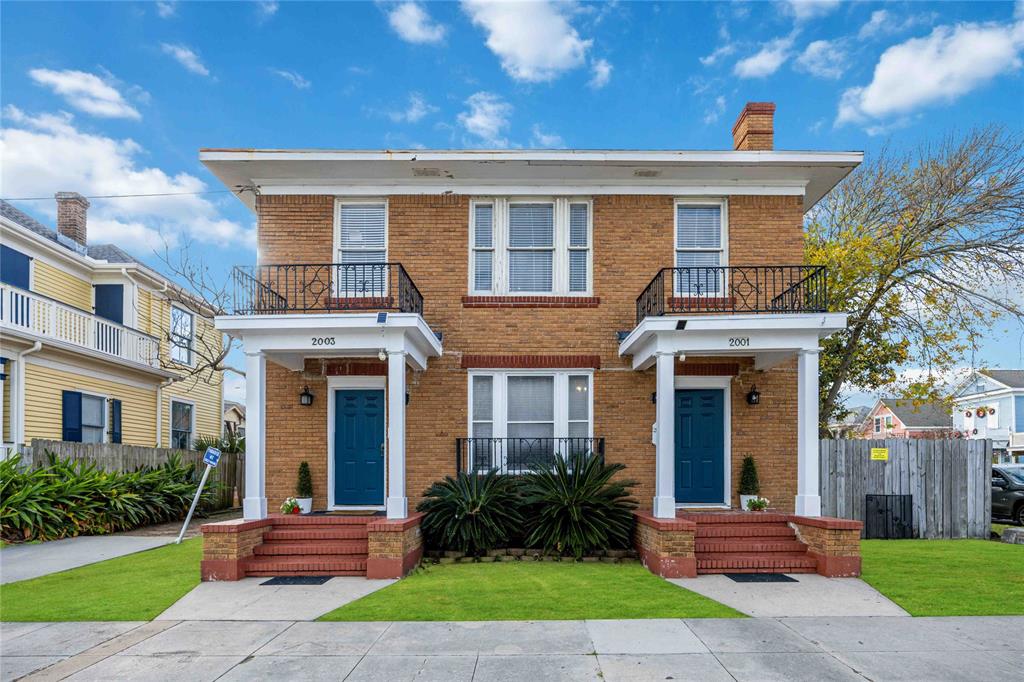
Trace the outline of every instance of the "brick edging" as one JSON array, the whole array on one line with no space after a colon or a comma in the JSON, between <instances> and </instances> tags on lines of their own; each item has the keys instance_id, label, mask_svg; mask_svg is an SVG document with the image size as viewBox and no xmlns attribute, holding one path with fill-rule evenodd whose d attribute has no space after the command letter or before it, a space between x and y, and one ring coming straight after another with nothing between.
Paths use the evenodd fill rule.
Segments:
<instances>
[{"instance_id":1,"label":"brick edging","mask_svg":"<svg viewBox=\"0 0 1024 682\"><path fill-rule=\"evenodd\" d=\"M863 527L863 522L856 520L845 519L830 517L810 517L795 515L789 515L788 521L792 523L831 530L861 530Z\"/></svg>"},{"instance_id":2,"label":"brick edging","mask_svg":"<svg viewBox=\"0 0 1024 682\"><path fill-rule=\"evenodd\" d=\"M272 525L272 519L270 517L263 519L253 520L235 519L227 521L203 524L200 528L200 532L204 535L210 533L238 533Z\"/></svg>"},{"instance_id":3,"label":"brick edging","mask_svg":"<svg viewBox=\"0 0 1024 682\"><path fill-rule=\"evenodd\" d=\"M402 532L421 523L424 514L420 512L413 512L403 519L388 519L372 520L366 524L367 532Z\"/></svg>"},{"instance_id":4,"label":"brick edging","mask_svg":"<svg viewBox=\"0 0 1024 682\"><path fill-rule=\"evenodd\" d=\"M697 526L695 522L690 520L678 518L663 518L655 517L650 513L634 511L634 515L638 523L655 529L659 531L695 531Z\"/></svg>"},{"instance_id":5,"label":"brick edging","mask_svg":"<svg viewBox=\"0 0 1024 682\"><path fill-rule=\"evenodd\" d=\"M464 308L597 308L600 303L600 297L554 296L462 296L462 303Z\"/></svg>"}]
</instances>

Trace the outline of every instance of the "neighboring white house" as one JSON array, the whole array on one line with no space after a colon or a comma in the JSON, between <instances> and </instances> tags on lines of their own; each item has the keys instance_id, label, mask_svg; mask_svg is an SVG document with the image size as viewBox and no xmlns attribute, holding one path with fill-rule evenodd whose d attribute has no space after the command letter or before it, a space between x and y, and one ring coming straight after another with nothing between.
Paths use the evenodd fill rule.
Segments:
<instances>
[{"instance_id":1,"label":"neighboring white house","mask_svg":"<svg viewBox=\"0 0 1024 682\"><path fill-rule=\"evenodd\" d=\"M1024 461L1024 370L975 370L958 387L954 394L955 409L953 415L954 429L970 440L988 438L993 441L993 453L998 456L1000 462Z\"/></svg>"}]
</instances>

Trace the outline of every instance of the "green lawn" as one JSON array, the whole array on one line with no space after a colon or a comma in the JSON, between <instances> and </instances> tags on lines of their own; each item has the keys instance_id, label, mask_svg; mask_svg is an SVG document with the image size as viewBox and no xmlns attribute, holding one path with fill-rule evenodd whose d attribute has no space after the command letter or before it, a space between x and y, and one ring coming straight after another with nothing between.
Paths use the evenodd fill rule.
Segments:
<instances>
[{"instance_id":1,"label":"green lawn","mask_svg":"<svg viewBox=\"0 0 1024 682\"><path fill-rule=\"evenodd\" d=\"M863 562L863 579L914 616L1015 615L1024 615L1024 546L981 540L865 540L861 543Z\"/></svg>"},{"instance_id":2,"label":"green lawn","mask_svg":"<svg viewBox=\"0 0 1024 682\"><path fill-rule=\"evenodd\" d=\"M177 545L170 545L41 577L0 586L0 621L89 621L150 620L158 615L199 583L199 564L202 552L202 538L194 538Z\"/></svg>"},{"instance_id":3,"label":"green lawn","mask_svg":"<svg viewBox=\"0 0 1024 682\"><path fill-rule=\"evenodd\" d=\"M737 611L656 577L640 564L617 564L518 561L514 562L454 564L429 566L390 586L324 615L319 619L328 621L529 620L711 617L743 617Z\"/></svg>"}]
</instances>

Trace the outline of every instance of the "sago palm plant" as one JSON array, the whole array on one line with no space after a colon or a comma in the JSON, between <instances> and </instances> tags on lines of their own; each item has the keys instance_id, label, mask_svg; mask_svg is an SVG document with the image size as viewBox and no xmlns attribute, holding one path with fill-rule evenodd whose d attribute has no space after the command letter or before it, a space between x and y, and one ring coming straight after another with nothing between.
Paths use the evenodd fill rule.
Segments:
<instances>
[{"instance_id":1,"label":"sago palm plant","mask_svg":"<svg viewBox=\"0 0 1024 682\"><path fill-rule=\"evenodd\" d=\"M425 514L421 527L429 546L439 549L453 550L476 555L491 549L508 540L522 524L516 480L492 470L488 474L460 473L454 478L448 477L431 485L417 509Z\"/></svg>"}]
</instances>

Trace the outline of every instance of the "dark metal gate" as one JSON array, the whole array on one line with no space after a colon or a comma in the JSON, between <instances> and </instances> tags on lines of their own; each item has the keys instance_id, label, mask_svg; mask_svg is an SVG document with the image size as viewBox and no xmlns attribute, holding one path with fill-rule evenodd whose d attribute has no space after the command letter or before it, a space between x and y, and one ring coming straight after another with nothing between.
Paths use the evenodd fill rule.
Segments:
<instances>
[{"instance_id":1,"label":"dark metal gate","mask_svg":"<svg viewBox=\"0 0 1024 682\"><path fill-rule=\"evenodd\" d=\"M865 515L864 538L869 539L908 539L913 537L913 495L883 494L866 494L865 499Z\"/></svg>"}]
</instances>

